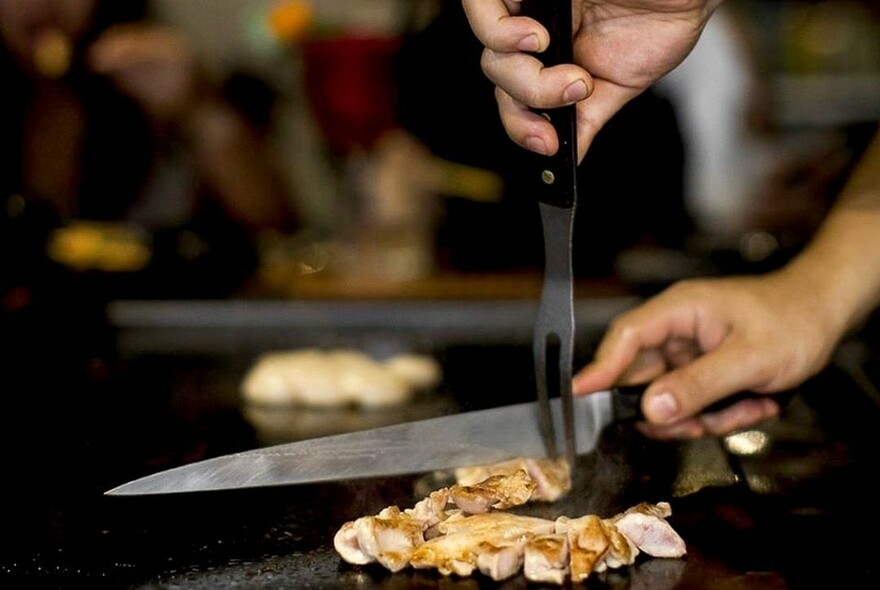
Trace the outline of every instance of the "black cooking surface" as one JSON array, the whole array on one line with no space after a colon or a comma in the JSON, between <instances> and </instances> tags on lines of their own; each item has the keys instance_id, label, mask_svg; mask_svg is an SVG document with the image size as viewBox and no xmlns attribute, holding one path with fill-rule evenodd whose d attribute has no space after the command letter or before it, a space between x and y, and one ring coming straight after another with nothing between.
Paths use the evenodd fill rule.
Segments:
<instances>
[{"instance_id":1,"label":"black cooking surface","mask_svg":"<svg viewBox=\"0 0 880 590\"><path fill-rule=\"evenodd\" d=\"M439 351L448 378L439 392L421 397L405 410L370 416L294 413L267 417L252 414L238 401L237 386L252 358L166 355L91 361L85 369L53 370L22 366L13 371L6 397L4 496L2 504L0 586L36 588L443 588L526 588L521 576L500 584L478 575L468 580L409 570L392 575L379 566L357 567L343 563L332 549L332 536L343 522L393 504L408 507L443 481L428 474L337 483L156 497L104 497L104 490L139 476L205 458L296 438L298 431L317 436L324 429L357 427L518 401L531 392L528 349L489 347ZM593 514L608 516L639 501L669 500L674 508L671 521L687 543L689 554L682 560L641 559L632 567L592 577L586 587L623 589L879 587L878 558L871 536L880 522L874 501L879 490L874 471L878 455L878 404L857 376L834 366L796 391L781 420L765 425L742 449L711 439L686 444L649 442L636 434L626 422L612 425L603 434L598 450L582 458L574 492L558 504L529 506L526 512L545 516ZM876 365L870 354L865 360L869 369Z\"/></svg>"}]
</instances>

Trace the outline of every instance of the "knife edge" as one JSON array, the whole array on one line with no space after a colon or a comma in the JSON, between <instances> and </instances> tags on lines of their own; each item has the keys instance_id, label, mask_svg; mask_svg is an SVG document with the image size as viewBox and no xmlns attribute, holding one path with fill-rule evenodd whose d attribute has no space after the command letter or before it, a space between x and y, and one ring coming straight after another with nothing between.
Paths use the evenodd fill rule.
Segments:
<instances>
[{"instance_id":1,"label":"knife edge","mask_svg":"<svg viewBox=\"0 0 880 590\"><path fill-rule=\"evenodd\" d=\"M375 477L413 474L500 462L521 456L544 457L545 448L538 426L537 402L529 402L411 422L254 449L204 460L148 475L105 491L106 496L137 496L211 491L354 480ZM574 405L575 417L579 424L576 442L577 453L582 454L594 449L602 429L614 419L610 391L576 398ZM559 400L554 398L551 411L561 416Z\"/></svg>"}]
</instances>

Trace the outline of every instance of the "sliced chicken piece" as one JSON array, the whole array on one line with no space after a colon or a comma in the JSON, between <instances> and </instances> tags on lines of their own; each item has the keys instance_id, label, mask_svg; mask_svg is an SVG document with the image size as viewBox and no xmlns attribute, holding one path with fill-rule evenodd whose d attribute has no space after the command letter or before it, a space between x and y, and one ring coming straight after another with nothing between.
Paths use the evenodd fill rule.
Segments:
<instances>
[{"instance_id":1,"label":"sliced chicken piece","mask_svg":"<svg viewBox=\"0 0 880 590\"><path fill-rule=\"evenodd\" d=\"M374 516L363 517L343 525L334 538L334 546L341 557L351 564L365 564L377 561L394 573L409 565L421 569L435 569L444 575L470 576L476 569L495 580L505 580L521 570L529 581L562 585L569 577L573 583L583 582L594 572L631 565L642 551L654 557L680 557L685 554L685 543L665 519L672 514L669 503L642 503L606 520L592 514L578 518L559 517L555 521L492 510L524 504L536 489L535 480L523 469L516 469L469 485L459 484L434 491L410 509L401 511L397 506L389 506ZM447 509L453 503L457 508Z\"/></svg>"},{"instance_id":2,"label":"sliced chicken piece","mask_svg":"<svg viewBox=\"0 0 880 590\"><path fill-rule=\"evenodd\" d=\"M445 534L447 533L448 527L454 527L456 521L460 520L466 517L467 515L463 510L456 508L444 511L438 523L426 529L424 534L425 540L429 540Z\"/></svg>"},{"instance_id":3,"label":"sliced chicken piece","mask_svg":"<svg viewBox=\"0 0 880 590\"><path fill-rule=\"evenodd\" d=\"M504 580L518 574L523 565L523 556L526 540L517 540L507 545L497 546L491 543L481 543L477 549L477 566L480 572L496 581Z\"/></svg>"},{"instance_id":4,"label":"sliced chicken piece","mask_svg":"<svg viewBox=\"0 0 880 590\"><path fill-rule=\"evenodd\" d=\"M444 510L448 503L449 493L448 488L440 488L419 502L412 508L401 512L397 506L386 507L378 515L365 517L343 524L334 538L334 546L342 558L349 563L361 565L378 561L384 565L386 561L398 569L388 568L397 571L408 564L404 562L401 566L400 560L409 558L413 550L425 540L425 534L448 516Z\"/></svg>"},{"instance_id":5,"label":"sliced chicken piece","mask_svg":"<svg viewBox=\"0 0 880 590\"><path fill-rule=\"evenodd\" d=\"M448 511L448 518L439 524L438 528L441 534L448 535L465 532L469 533L482 534L487 531L493 534L500 530L504 538L513 539L526 534L540 535L554 533L556 526L555 521L505 512L494 512L483 514L468 514L462 511Z\"/></svg>"},{"instance_id":6,"label":"sliced chicken piece","mask_svg":"<svg viewBox=\"0 0 880 590\"><path fill-rule=\"evenodd\" d=\"M671 516L671 506L665 502L660 502L656 504L641 503L616 516L609 520L621 533L643 552L654 557L677 558L686 554L686 547L684 541L667 521L667 517Z\"/></svg>"},{"instance_id":7,"label":"sliced chicken piece","mask_svg":"<svg viewBox=\"0 0 880 590\"><path fill-rule=\"evenodd\" d=\"M342 525L334 538L334 547L344 560L353 564L361 565L377 561L391 571L398 571L406 567L414 550L424 542L424 531L427 527L426 522L400 510L395 505L383 509L378 515L362 517Z\"/></svg>"},{"instance_id":8,"label":"sliced chicken piece","mask_svg":"<svg viewBox=\"0 0 880 590\"><path fill-rule=\"evenodd\" d=\"M534 499L552 503L565 495L571 490L571 468L566 459L562 458L555 459L533 459L527 462L529 466L528 472L536 482L536 491L533 495Z\"/></svg>"},{"instance_id":9,"label":"sliced chicken piece","mask_svg":"<svg viewBox=\"0 0 880 590\"><path fill-rule=\"evenodd\" d=\"M448 514L444 511L449 501L449 492L448 488L442 488L433 492L427 497L417 503L413 508L405 510L404 513L417 520L422 523L423 530L427 530L442 521L446 519Z\"/></svg>"},{"instance_id":10,"label":"sliced chicken piece","mask_svg":"<svg viewBox=\"0 0 880 590\"><path fill-rule=\"evenodd\" d=\"M617 529L615 525L608 520L602 520L601 523L602 528L608 540L608 549L603 558L596 566L596 571L600 572L604 571L608 568L615 569L625 566L632 565L640 552L637 546L621 532Z\"/></svg>"},{"instance_id":11,"label":"sliced chicken piece","mask_svg":"<svg viewBox=\"0 0 880 590\"><path fill-rule=\"evenodd\" d=\"M395 505L385 509L376 516L362 518L355 521L355 527L357 534L357 541L363 553L372 557L382 565L393 572L399 571L408 565L411 556L416 549L424 543L423 530L423 523L402 512Z\"/></svg>"},{"instance_id":12,"label":"sliced chicken piece","mask_svg":"<svg viewBox=\"0 0 880 590\"><path fill-rule=\"evenodd\" d=\"M671 516L672 513L671 506L668 502L659 502L655 504L646 502L642 502L629 508L624 512L613 517L615 519L634 512L665 519Z\"/></svg>"},{"instance_id":13,"label":"sliced chicken piece","mask_svg":"<svg viewBox=\"0 0 880 590\"><path fill-rule=\"evenodd\" d=\"M436 569L443 575L455 574L465 576L470 575L478 566L480 552L487 544L499 548L515 546L534 536L553 532L554 522L549 520L500 512L493 512L485 514L465 515L453 515L437 526L442 535L427 541L415 550L410 559L410 564L417 569Z\"/></svg>"},{"instance_id":14,"label":"sliced chicken piece","mask_svg":"<svg viewBox=\"0 0 880 590\"><path fill-rule=\"evenodd\" d=\"M604 557L609 547L609 541L602 526L602 519L594 515L589 515L574 519L562 517L556 520L556 532L567 535L569 547L569 572L573 582L579 582L587 579Z\"/></svg>"},{"instance_id":15,"label":"sliced chicken piece","mask_svg":"<svg viewBox=\"0 0 880 590\"><path fill-rule=\"evenodd\" d=\"M458 535L437 537L428 541L419 548L410 558L410 565L417 569L436 569L440 574L447 576L454 574L461 576L470 576L476 568L478 559L477 548L480 543L464 536L459 537Z\"/></svg>"},{"instance_id":16,"label":"sliced chicken piece","mask_svg":"<svg viewBox=\"0 0 880 590\"><path fill-rule=\"evenodd\" d=\"M537 536L527 541L524 550L523 572L527 580L535 582L549 583L562 585L569 572L569 555L567 534L551 534Z\"/></svg>"},{"instance_id":17,"label":"sliced chicken piece","mask_svg":"<svg viewBox=\"0 0 880 590\"><path fill-rule=\"evenodd\" d=\"M362 565L374 562L376 558L367 554L362 550L357 537L357 521L351 521L343 524L334 537L334 547L337 552L346 562L357 565Z\"/></svg>"},{"instance_id":18,"label":"sliced chicken piece","mask_svg":"<svg viewBox=\"0 0 880 590\"><path fill-rule=\"evenodd\" d=\"M459 485L473 485L491 476L511 473L522 469L537 483L530 500L553 502L570 491L571 487L571 476L569 464L564 458L553 459L547 458L528 458L522 457L494 464L472 467L462 468L455 470L455 478Z\"/></svg>"},{"instance_id":19,"label":"sliced chicken piece","mask_svg":"<svg viewBox=\"0 0 880 590\"><path fill-rule=\"evenodd\" d=\"M455 484L449 488L450 500L464 511L473 514L485 513L492 509L502 510L524 504L528 501L536 487L535 483L525 470L518 470L508 474L490 476L482 481L471 485L465 485Z\"/></svg>"}]
</instances>

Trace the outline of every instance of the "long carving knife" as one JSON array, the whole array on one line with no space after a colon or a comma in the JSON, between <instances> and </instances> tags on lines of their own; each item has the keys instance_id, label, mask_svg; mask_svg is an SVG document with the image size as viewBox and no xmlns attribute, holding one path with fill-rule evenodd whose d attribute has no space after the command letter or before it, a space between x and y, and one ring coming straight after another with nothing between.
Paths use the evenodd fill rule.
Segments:
<instances>
[{"instance_id":1,"label":"long carving knife","mask_svg":"<svg viewBox=\"0 0 880 590\"><path fill-rule=\"evenodd\" d=\"M520 457L540 457L546 448L540 434L536 401L388 426L380 428L299 441L211 458L149 475L118 486L105 494L116 496L131 496L241 489L335 481L353 481L358 479L422 473L498 462ZM576 399L573 407L579 427L575 441L577 453L584 454L595 449L603 429L614 420L619 402L615 392L602 393ZM553 400L552 412L558 421L560 415L559 400Z\"/></svg>"},{"instance_id":2,"label":"long carving knife","mask_svg":"<svg viewBox=\"0 0 880 590\"><path fill-rule=\"evenodd\" d=\"M541 214L545 253L544 281L535 328L533 348L541 427L548 456L565 455L573 468L576 451L571 387L574 325L572 251L574 219L577 201L577 173L576 106L569 106L541 111L553 124L559 140L559 150L550 157L537 156L533 183ZM546 27L550 35L550 46L537 57L548 67L573 61L572 31L572 9L570 0L523 0L522 13L537 20ZM562 412L564 452L557 447L558 436L550 409L549 399L560 398Z\"/></svg>"}]
</instances>

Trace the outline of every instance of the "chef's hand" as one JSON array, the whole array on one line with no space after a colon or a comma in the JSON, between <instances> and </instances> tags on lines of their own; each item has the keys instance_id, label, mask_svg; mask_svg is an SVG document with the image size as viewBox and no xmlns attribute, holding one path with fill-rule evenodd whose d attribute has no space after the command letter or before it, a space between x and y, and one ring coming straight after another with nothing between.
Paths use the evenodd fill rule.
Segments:
<instances>
[{"instance_id":1,"label":"chef's hand","mask_svg":"<svg viewBox=\"0 0 880 590\"><path fill-rule=\"evenodd\" d=\"M766 395L792 388L821 369L827 362L840 333L806 280L795 273L785 270L765 276L682 281L615 320L599 346L594 360L574 377L574 394L597 392L619 385L651 382L641 402L646 421L636 425L645 435L659 439L689 439L709 434L722 435L750 426L779 413L779 404L770 396L744 400L714 413L698 414L704 407L733 393L746 390Z\"/></svg>"},{"instance_id":2,"label":"chef's hand","mask_svg":"<svg viewBox=\"0 0 880 590\"><path fill-rule=\"evenodd\" d=\"M87 60L93 70L108 77L124 92L133 98L154 120L165 122L177 119L188 113L197 97L198 77L196 60L189 46L180 35L172 30L153 25L131 24L114 26L100 36L88 50Z\"/></svg>"},{"instance_id":3,"label":"chef's hand","mask_svg":"<svg viewBox=\"0 0 880 590\"><path fill-rule=\"evenodd\" d=\"M520 0L462 0L472 30L485 46L482 61L483 72L496 84L496 95L503 124L511 138L524 148L543 154L554 154L558 148L558 140L551 123L528 108L553 108L577 102L579 159L583 157L597 132L619 109L680 63L695 45L707 20L722 0L602 0L596 1L572 0L575 64L567 64L545 69L539 60L527 52L544 51L549 43L549 32L535 20L520 16Z\"/></svg>"}]
</instances>

